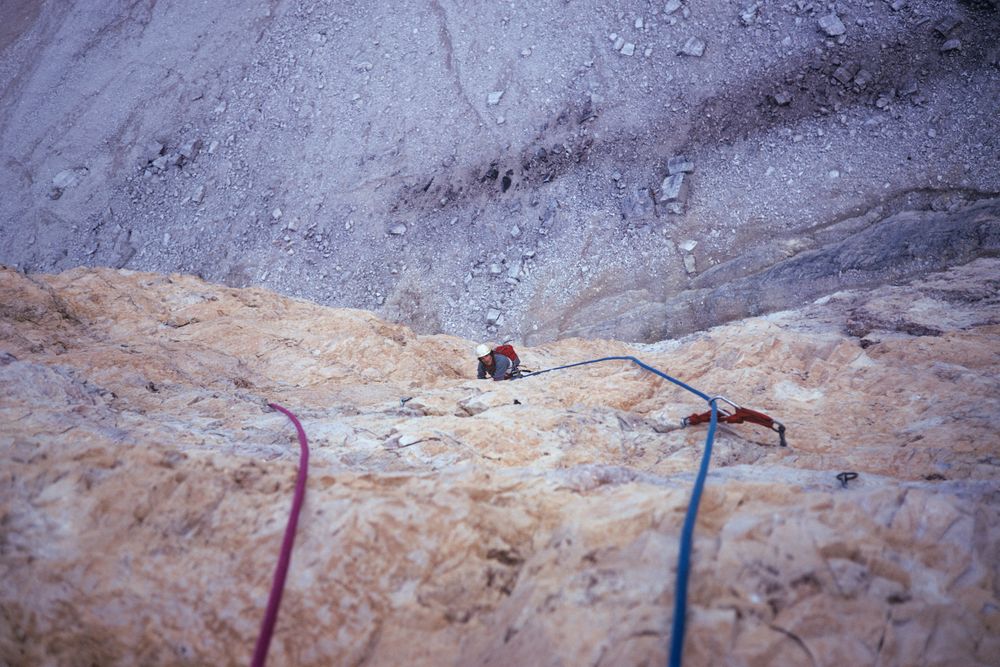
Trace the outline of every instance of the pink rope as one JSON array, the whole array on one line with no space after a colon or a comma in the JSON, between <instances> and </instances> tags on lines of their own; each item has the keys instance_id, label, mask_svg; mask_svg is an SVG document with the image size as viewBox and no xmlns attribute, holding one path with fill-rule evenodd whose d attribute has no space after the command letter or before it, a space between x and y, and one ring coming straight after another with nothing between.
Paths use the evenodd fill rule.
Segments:
<instances>
[{"instance_id":1,"label":"pink rope","mask_svg":"<svg viewBox=\"0 0 1000 667\"><path fill-rule=\"evenodd\" d=\"M277 619L292 551L300 511L304 500L308 465L308 444L305 432L295 415L290 411L274 403L268 403L269 407L284 413L293 423L297 431L300 448L300 462L294 497L290 516L286 528L279 559L275 572L266 611L256 645L251 665L255 667L264 667L269 647Z\"/></svg>"}]
</instances>

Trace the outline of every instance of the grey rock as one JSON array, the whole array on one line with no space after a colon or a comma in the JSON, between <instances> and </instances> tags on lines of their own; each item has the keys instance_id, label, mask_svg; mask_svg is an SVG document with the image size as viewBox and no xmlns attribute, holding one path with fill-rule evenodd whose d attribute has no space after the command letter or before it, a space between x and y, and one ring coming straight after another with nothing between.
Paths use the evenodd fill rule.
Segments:
<instances>
[{"instance_id":1,"label":"grey rock","mask_svg":"<svg viewBox=\"0 0 1000 667\"><path fill-rule=\"evenodd\" d=\"M145 166L157 159L162 154L165 147L163 144L154 140L147 143L141 150L138 159L138 161L141 166Z\"/></svg>"},{"instance_id":2,"label":"grey rock","mask_svg":"<svg viewBox=\"0 0 1000 667\"><path fill-rule=\"evenodd\" d=\"M511 228L510 233L510 234L513 238L517 238L521 235L521 231L520 228L516 225L515 225Z\"/></svg>"},{"instance_id":3,"label":"grey rock","mask_svg":"<svg viewBox=\"0 0 1000 667\"><path fill-rule=\"evenodd\" d=\"M283 213L281 209L276 207L272 210L271 215L272 220L277 221L282 217Z\"/></svg>"},{"instance_id":4,"label":"grey rock","mask_svg":"<svg viewBox=\"0 0 1000 667\"><path fill-rule=\"evenodd\" d=\"M953 14L949 14L941 19L935 24L934 29L937 33L944 37L946 37L963 22L960 16Z\"/></svg>"},{"instance_id":5,"label":"grey rock","mask_svg":"<svg viewBox=\"0 0 1000 667\"><path fill-rule=\"evenodd\" d=\"M779 106L787 106L792 100L792 95L786 91L782 90L775 93L771 96L775 104Z\"/></svg>"},{"instance_id":6,"label":"grey rock","mask_svg":"<svg viewBox=\"0 0 1000 667\"><path fill-rule=\"evenodd\" d=\"M659 198L659 202L683 201L686 196L686 191L685 174L679 173L666 177L662 182L660 188L661 192Z\"/></svg>"},{"instance_id":7,"label":"grey rock","mask_svg":"<svg viewBox=\"0 0 1000 667\"><path fill-rule=\"evenodd\" d=\"M635 45L630 42L626 42L623 46L621 50L622 55L628 56L632 56L635 51Z\"/></svg>"},{"instance_id":8,"label":"grey rock","mask_svg":"<svg viewBox=\"0 0 1000 667\"><path fill-rule=\"evenodd\" d=\"M906 7L907 3L907 0L893 0L890 6L893 11L899 11Z\"/></svg>"},{"instance_id":9,"label":"grey rock","mask_svg":"<svg viewBox=\"0 0 1000 667\"><path fill-rule=\"evenodd\" d=\"M505 91L493 91L488 94L488 104L492 106L498 105Z\"/></svg>"},{"instance_id":10,"label":"grey rock","mask_svg":"<svg viewBox=\"0 0 1000 667\"><path fill-rule=\"evenodd\" d=\"M500 319L502 314L498 309L494 308L490 308L487 313L486 320L488 325L496 325Z\"/></svg>"},{"instance_id":11,"label":"grey rock","mask_svg":"<svg viewBox=\"0 0 1000 667\"><path fill-rule=\"evenodd\" d=\"M857 72L854 78L853 85L858 89L863 89L873 80L873 73L869 70L863 67Z\"/></svg>"},{"instance_id":12,"label":"grey rock","mask_svg":"<svg viewBox=\"0 0 1000 667\"><path fill-rule=\"evenodd\" d=\"M200 204L203 202L205 193L205 185L198 185L191 195L191 200L196 204Z\"/></svg>"},{"instance_id":13,"label":"grey rock","mask_svg":"<svg viewBox=\"0 0 1000 667\"><path fill-rule=\"evenodd\" d=\"M696 263L695 258L692 254L687 254L683 256L683 262L685 269L688 274L692 274L696 273Z\"/></svg>"},{"instance_id":14,"label":"grey rock","mask_svg":"<svg viewBox=\"0 0 1000 667\"><path fill-rule=\"evenodd\" d=\"M706 46L705 40L693 36L688 38L682 47L680 53L686 55L697 57L701 57L704 53Z\"/></svg>"},{"instance_id":15,"label":"grey rock","mask_svg":"<svg viewBox=\"0 0 1000 667\"><path fill-rule=\"evenodd\" d=\"M723 281L714 278L702 288L679 294L666 301L667 312L676 313L667 323L657 320L663 328L654 334L660 338L675 337L744 317L785 309L837 291L893 281L903 282L917 276L967 263L975 258L995 255L1000 249L1000 225L996 222L1000 207L995 199L979 201L951 214L907 211L880 220L843 239L772 264L767 268L714 287Z\"/></svg>"},{"instance_id":16,"label":"grey rock","mask_svg":"<svg viewBox=\"0 0 1000 667\"><path fill-rule=\"evenodd\" d=\"M829 36L834 37L845 34L846 29L840 18L834 13L822 16L818 20L818 24L821 30Z\"/></svg>"},{"instance_id":17,"label":"grey rock","mask_svg":"<svg viewBox=\"0 0 1000 667\"><path fill-rule=\"evenodd\" d=\"M859 71L859 66L854 63L845 63L836 69L833 74L833 78L845 86L848 85Z\"/></svg>"},{"instance_id":18,"label":"grey rock","mask_svg":"<svg viewBox=\"0 0 1000 667\"><path fill-rule=\"evenodd\" d=\"M520 260L517 260L510 265L507 272L507 277L515 281L519 280L522 274L522 264Z\"/></svg>"},{"instance_id":19,"label":"grey rock","mask_svg":"<svg viewBox=\"0 0 1000 667\"><path fill-rule=\"evenodd\" d=\"M179 154L187 160L190 161L194 160L200 152L202 145L202 141L199 139L195 139L185 143L179 150Z\"/></svg>"},{"instance_id":20,"label":"grey rock","mask_svg":"<svg viewBox=\"0 0 1000 667\"><path fill-rule=\"evenodd\" d=\"M88 168L82 167L63 170L57 174L52 178L52 183L55 188L62 190L78 185L81 181L89 172Z\"/></svg>"},{"instance_id":21,"label":"grey rock","mask_svg":"<svg viewBox=\"0 0 1000 667\"><path fill-rule=\"evenodd\" d=\"M621 37L617 37L613 44L614 50L618 51L623 48L625 44L625 40Z\"/></svg>"},{"instance_id":22,"label":"grey rock","mask_svg":"<svg viewBox=\"0 0 1000 667\"><path fill-rule=\"evenodd\" d=\"M554 219L559 205L557 200L553 199L548 202L545 209L539 217L542 227L552 223L553 219Z\"/></svg>"},{"instance_id":23,"label":"grey rock","mask_svg":"<svg viewBox=\"0 0 1000 667\"><path fill-rule=\"evenodd\" d=\"M748 26L754 23L757 18L757 13L762 3L760 2L752 2L745 6L740 12L740 19L744 26Z\"/></svg>"},{"instance_id":24,"label":"grey rock","mask_svg":"<svg viewBox=\"0 0 1000 667\"><path fill-rule=\"evenodd\" d=\"M681 0L667 0L664 7L664 13L668 15L672 14L682 7L682 3Z\"/></svg>"},{"instance_id":25,"label":"grey rock","mask_svg":"<svg viewBox=\"0 0 1000 667\"><path fill-rule=\"evenodd\" d=\"M491 275L499 275L503 272L501 267L498 263L494 263L490 265L489 270Z\"/></svg>"},{"instance_id":26,"label":"grey rock","mask_svg":"<svg viewBox=\"0 0 1000 667\"><path fill-rule=\"evenodd\" d=\"M621 212L624 218L629 219L638 219L650 216L655 212L655 204L648 188L636 188L626 197L621 201Z\"/></svg>"},{"instance_id":27,"label":"grey rock","mask_svg":"<svg viewBox=\"0 0 1000 667\"><path fill-rule=\"evenodd\" d=\"M672 175L680 173L693 173L695 166L693 160L683 155L670 157L667 164L668 175Z\"/></svg>"},{"instance_id":28,"label":"grey rock","mask_svg":"<svg viewBox=\"0 0 1000 667\"><path fill-rule=\"evenodd\" d=\"M161 156L152 161L151 165L157 170L162 171L166 169L168 165L168 156L162 154Z\"/></svg>"},{"instance_id":29,"label":"grey rock","mask_svg":"<svg viewBox=\"0 0 1000 667\"><path fill-rule=\"evenodd\" d=\"M402 223L393 226L390 230L390 234L398 236L404 235L407 230L407 226Z\"/></svg>"},{"instance_id":30,"label":"grey rock","mask_svg":"<svg viewBox=\"0 0 1000 667\"><path fill-rule=\"evenodd\" d=\"M952 38L944 42L940 48L941 53L944 53L961 50L962 44L960 40L956 38Z\"/></svg>"},{"instance_id":31,"label":"grey rock","mask_svg":"<svg viewBox=\"0 0 1000 667\"><path fill-rule=\"evenodd\" d=\"M678 244L678 248L682 251L688 253L692 252L696 248L698 244L697 240L690 239L682 242Z\"/></svg>"}]
</instances>

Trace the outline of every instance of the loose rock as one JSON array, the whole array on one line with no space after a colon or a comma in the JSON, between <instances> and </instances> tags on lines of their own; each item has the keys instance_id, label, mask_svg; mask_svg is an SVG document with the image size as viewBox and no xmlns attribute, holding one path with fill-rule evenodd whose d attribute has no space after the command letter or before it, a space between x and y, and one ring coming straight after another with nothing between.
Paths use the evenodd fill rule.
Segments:
<instances>
[{"instance_id":1,"label":"loose rock","mask_svg":"<svg viewBox=\"0 0 1000 667\"><path fill-rule=\"evenodd\" d=\"M672 14L682 7L682 3L681 0L667 0L664 9L664 13L668 15Z\"/></svg>"},{"instance_id":2,"label":"loose rock","mask_svg":"<svg viewBox=\"0 0 1000 667\"><path fill-rule=\"evenodd\" d=\"M668 175L672 175L682 173L691 173L694 171L695 165L693 161L686 156L680 155L669 158L668 163L667 162Z\"/></svg>"},{"instance_id":3,"label":"loose rock","mask_svg":"<svg viewBox=\"0 0 1000 667\"><path fill-rule=\"evenodd\" d=\"M833 78L844 85L848 85L858 72L859 66L854 63L847 63L838 67L833 74Z\"/></svg>"},{"instance_id":4,"label":"loose rock","mask_svg":"<svg viewBox=\"0 0 1000 667\"><path fill-rule=\"evenodd\" d=\"M962 18L954 14L951 14L944 17L935 24L934 29L937 33L943 37L947 37L950 33L962 23Z\"/></svg>"},{"instance_id":5,"label":"loose rock","mask_svg":"<svg viewBox=\"0 0 1000 667\"><path fill-rule=\"evenodd\" d=\"M405 234L407 230L407 226L401 223L394 226L389 230L392 235L400 236Z\"/></svg>"},{"instance_id":6,"label":"loose rock","mask_svg":"<svg viewBox=\"0 0 1000 667\"><path fill-rule=\"evenodd\" d=\"M685 177L684 173L679 173L669 176L662 181L660 188L661 192L659 198L659 202L683 201L686 190Z\"/></svg>"},{"instance_id":7,"label":"loose rock","mask_svg":"<svg viewBox=\"0 0 1000 667\"><path fill-rule=\"evenodd\" d=\"M833 13L818 18L818 24L821 30L825 32L828 36L835 37L845 34L846 29L840 18L834 13Z\"/></svg>"},{"instance_id":8,"label":"loose rock","mask_svg":"<svg viewBox=\"0 0 1000 667\"><path fill-rule=\"evenodd\" d=\"M686 55L697 57L701 57L705 51L706 43L700 38L692 36L688 38L682 47L680 53Z\"/></svg>"},{"instance_id":9,"label":"loose rock","mask_svg":"<svg viewBox=\"0 0 1000 667\"><path fill-rule=\"evenodd\" d=\"M488 104L492 106L498 105L505 91L494 91L489 93L488 98Z\"/></svg>"},{"instance_id":10,"label":"loose rock","mask_svg":"<svg viewBox=\"0 0 1000 667\"><path fill-rule=\"evenodd\" d=\"M647 217L651 215L655 212L655 204L650 193L648 188L635 188L627 197L622 200L621 207L621 212L624 218L629 219L637 219Z\"/></svg>"},{"instance_id":11,"label":"loose rock","mask_svg":"<svg viewBox=\"0 0 1000 667\"><path fill-rule=\"evenodd\" d=\"M90 171L84 167L67 169L60 172L53 177L52 183L54 187L63 190L78 185L81 181Z\"/></svg>"},{"instance_id":12,"label":"loose rock","mask_svg":"<svg viewBox=\"0 0 1000 667\"><path fill-rule=\"evenodd\" d=\"M633 56L635 49L635 44L628 42L626 42L621 49L621 53L626 56Z\"/></svg>"},{"instance_id":13,"label":"loose rock","mask_svg":"<svg viewBox=\"0 0 1000 667\"><path fill-rule=\"evenodd\" d=\"M165 147L162 143L154 140L147 143L141 150L138 159L138 161L141 166L145 166L152 162L162 154Z\"/></svg>"},{"instance_id":14,"label":"loose rock","mask_svg":"<svg viewBox=\"0 0 1000 667\"><path fill-rule=\"evenodd\" d=\"M954 39L949 39L943 43L940 49L941 52L944 53L961 50L962 44L960 40L956 38L952 38Z\"/></svg>"},{"instance_id":15,"label":"loose rock","mask_svg":"<svg viewBox=\"0 0 1000 667\"><path fill-rule=\"evenodd\" d=\"M871 71L863 67L857 72L854 78L854 87L859 90L864 89L872 80L874 75Z\"/></svg>"},{"instance_id":16,"label":"loose rock","mask_svg":"<svg viewBox=\"0 0 1000 667\"><path fill-rule=\"evenodd\" d=\"M747 26L751 25L757 19L757 12L761 5L761 2L752 2L741 10L740 15L740 19L743 24Z\"/></svg>"},{"instance_id":17,"label":"loose rock","mask_svg":"<svg viewBox=\"0 0 1000 667\"><path fill-rule=\"evenodd\" d=\"M195 139L185 143L178 151L179 155L186 159L188 162L194 160L200 152L202 145L202 141L199 139Z\"/></svg>"}]
</instances>

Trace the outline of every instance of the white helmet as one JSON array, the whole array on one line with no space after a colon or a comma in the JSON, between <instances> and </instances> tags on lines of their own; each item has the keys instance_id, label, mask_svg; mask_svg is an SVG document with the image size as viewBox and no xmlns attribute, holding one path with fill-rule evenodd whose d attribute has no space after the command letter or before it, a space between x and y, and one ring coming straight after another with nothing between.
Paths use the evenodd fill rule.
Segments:
<instances>
[{"instance_id":1,"label":"white helmet","mask_svg":"<svg viewBox=\"0 0 1000 667\"><path fill-rule=\"evenodd\" d=\"M488 355L489 355L492 350L490 346L486 344L479 344L476 349L476 355L479 359Z\"/></svg>"}]
</instances>

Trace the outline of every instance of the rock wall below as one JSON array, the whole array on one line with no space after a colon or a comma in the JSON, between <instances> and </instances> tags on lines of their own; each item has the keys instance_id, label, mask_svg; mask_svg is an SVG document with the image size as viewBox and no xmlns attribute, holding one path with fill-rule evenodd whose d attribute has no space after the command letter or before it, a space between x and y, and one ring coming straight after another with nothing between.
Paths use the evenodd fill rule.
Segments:
<instances>
[{"instance_id":1,"label":"rock wall below","mask_svg":"<svg viewBox=\"0 0 1000 667\"><path fill-rule=\"evenodd\" d=\"M329 309L257 289L228 289L183 276L77 269L52 277L0 270L0 596L0 663L23 665L246 664L253 652L298 468L294 429L268 400L297 412L313 447L307 496L270 659L276 665L467 665L649 665L665 663L680 529L705 437L705 427L677 428L680 418L706 407L691 394L622 363L611 362L505 383L475 381L471 342L447 336L420 336L361 311ZM994 665L1000 663L1000 442L994 418L1000 407L1000 260L987 258L906 285L834 294L802 308L733 323L680 339L645 346L576 339L520 350L524 366L536 369L612 354L632 354L702 390L771 414L787 426L789 446L781 449L773 432L747 424L720 427L695 533L685 665ZM844 489L835 477L844 470L860 474Z\"/></svg>"}]
</instances>

